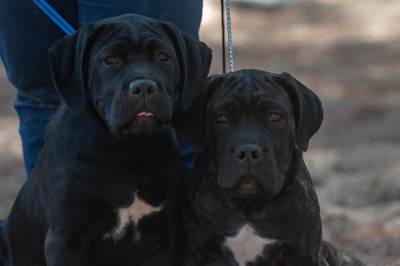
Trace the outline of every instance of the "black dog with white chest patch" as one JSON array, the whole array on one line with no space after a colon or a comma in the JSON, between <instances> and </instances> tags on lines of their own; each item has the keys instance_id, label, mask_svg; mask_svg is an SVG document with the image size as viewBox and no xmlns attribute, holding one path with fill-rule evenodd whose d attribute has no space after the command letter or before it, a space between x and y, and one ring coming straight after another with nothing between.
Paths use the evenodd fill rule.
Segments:
<instances>
[{"instance_id":1,"label":"black dog with white chest patch","mask_svg":"<svg viewBox=\"0 0 400 266\"><path fill-rule=\"evenodd\" d=\"M188 266L306 266L333 265L359 265L345 262L333 248L321 242L321 225L318 200L309 174L302 158L302 152L307 150L309 140L322 124L323 113L320 101L313 92L287 73L275 74L259 70L243 70L223 75L217 75L210 78L202 109L203 115L198 146L204 150L198 154L193 175L186 180L186 205L183 213L185 229L183 265Z\"/></svg>"},{"instance_id":2,"label":"black dog with white chest patch","mask_svg":"<svg viewBox=\"0 0 400 266\"><path fill-rule=\"evenodd\" d=\"M175 265L176 245L176 187L182 174L182 165L171 124L175 113L183 117L189 112L191 104L204 85L211 61L211 51L206 45L185 35L170 24L135 15L123 15L86 26L79 32L55 44L50 51L53 75L58 92L65 103L54 117L48 129L45 144L35 168L21 190L9 216L1 225L0 266L64 266Z\"/></svg>"}]
</instances>

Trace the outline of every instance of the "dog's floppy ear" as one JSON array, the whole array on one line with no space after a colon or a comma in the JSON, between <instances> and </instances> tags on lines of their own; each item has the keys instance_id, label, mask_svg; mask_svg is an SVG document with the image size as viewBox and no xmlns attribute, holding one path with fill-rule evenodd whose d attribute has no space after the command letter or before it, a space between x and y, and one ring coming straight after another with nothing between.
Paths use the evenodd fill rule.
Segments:
<instances>
[{"instance_id":1,"label":"dog's floppy ear","mask_svg":"<svg viewBox=\"0 0 400 266\"><path fill-rule=\"evenodd\" d=\"M211 129L207 130L206 128L210 120L209 115L212 97L214 96L219 87L224 86L225 78L225 74L214 74L207 79L207 84L205 94L203 98L202 114L201 119L201 126L200 130L201 136L200 143L202 147L209 151L210 148L214 150L214 147L210 147L206 145L216 145L213 140L214 138L213 134L215 133ZM206 120L208 116L208 122Z\"/></svg>"},{"instance_id":2,"label":"dog's floppy ear","mask_svg":"<svg viewBox=\"0 0 400 266\"><path fill-rule=\"evenodd\" d=\"M211 64L212 56L212 51L206 44L191 37L185 33L179 30L172 24L168 23L164 23L165 28L168 35L174 43L175 50L176 50L180 67L181 83L180 82L179 104L178 108L180 108L184 111L188 111L190 107L204 88Z\"/></svg>"},{"instance_id":3,"label":"dog's floppy ear","mask_svg":"<svg viewBox=\"0 0 400 266\"><path fill-rule=\"evenodd\" d=\"M289 95L293 104L296 123L296 142L298 147L305 151L308 149L308 144L310 139L321 126L323 117L323 110L319 98L308 88L291 75L284 72L275 76L274 80L285 89Z\"/></svg>"},{"instance_id":4,"label":"dog's floppy ear","mask_svg":"<svg viewBox=\"0 0 400 266\"><path fill-rule=\"evenodd\" d=\"M92 27L90 25L84 27L82 30L75 33L58 41L50 47L49 54L52 76L56 89L61 99L71 111L78 112L83 109L86 103L87 69L87 54L88 50L87 43L93 31Z\"/></svg>"},{"instance_id":5,"label":"dog's floppy ear","mask_svg":"<svg viewBox=\"0 0 400 266\"><path fill-rule=\"evenodd\" d=\"M207 111L206 109L210 98L213 93L219 84L223 83L223 75L211 75L206 81L205 87L198 96L194 100L190 108L190 112L176 112L174 115L173 123L176 130L179 136L187 143L195 147L197 151L202 151L205 147L205 139L207 138L206 133L204 127L205 122L205 118Z\"/></svg>"}]
</instances>

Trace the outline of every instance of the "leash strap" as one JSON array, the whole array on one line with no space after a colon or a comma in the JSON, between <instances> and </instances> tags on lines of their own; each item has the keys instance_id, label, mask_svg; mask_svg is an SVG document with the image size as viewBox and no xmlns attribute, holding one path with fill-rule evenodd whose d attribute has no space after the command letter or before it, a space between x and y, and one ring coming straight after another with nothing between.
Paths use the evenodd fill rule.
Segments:
<instances>
[{"instance_id":1,"label":"leash strap","mask_svg":"<svg viewBox=\"0 0 400 266\"><path fill-rule=\"evenodd\" d=\"M69 36L73 34L75 30L59 13L44 0L33 0L33 3L36 5L60 28Z\"/></svg>"},{"instance_id":2,"label":"leash strap","mask_svg":"<svg viewBox=\"0 0 400 266\"><path fill-rule=\"evenodd\" d=\"M225 34L225 13L224 0L220 0L220 7L221 15L220 13L221 19L221 37L222 55L222 71L224 75L226 72L226 53Z\"/></svg>"},{"instance_id":3,"label":"leash strap","mask_svg":"<svg viewBox=\"0 0 400 266\"><path fill-rule=\"evenodd\" d=\"M229 71L232 72L234 71L234 55L232 38L232 34L231 17L231 0L226 0L226 15L227 25L228 41L228 45L229 63Z\"/></svg>"},{"instance_id":4,"label":"leash strap","mask_svg":"<svg viewBox=\"0 0 400 266\"><path fill-rule=\"evenodd\" d=\"M233 72L234 70L234 54L232 37L231 14L231 0L226 0L226 6L224 0L220 0L221 14L221 32L222 60L222 70L225 75L226 71L226 49L225 34L226 34L225 27L225 23L226 25L228 36L228 54L229 68L229 72ZM226 24L225 21L225 14L226 16Z\"/></svg>"}]
</instances>

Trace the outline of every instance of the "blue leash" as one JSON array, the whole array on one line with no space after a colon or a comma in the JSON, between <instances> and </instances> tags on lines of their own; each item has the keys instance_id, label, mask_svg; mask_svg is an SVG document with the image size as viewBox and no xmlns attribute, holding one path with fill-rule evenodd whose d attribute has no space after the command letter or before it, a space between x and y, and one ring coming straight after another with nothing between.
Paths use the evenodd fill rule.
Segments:
<instances>
[{"instance_id":1,"label":"blue leash","mask_svg":"<svg viewBox=\"0 0 400 266\"><path fill-rule=\"evenodd\" d=\"M69 36L75 33L75 29L58 13L55 9L46 2L46 0L33 0L33 3L37 5L54 23L58 26Z\"/></svg>"}]
</instances>

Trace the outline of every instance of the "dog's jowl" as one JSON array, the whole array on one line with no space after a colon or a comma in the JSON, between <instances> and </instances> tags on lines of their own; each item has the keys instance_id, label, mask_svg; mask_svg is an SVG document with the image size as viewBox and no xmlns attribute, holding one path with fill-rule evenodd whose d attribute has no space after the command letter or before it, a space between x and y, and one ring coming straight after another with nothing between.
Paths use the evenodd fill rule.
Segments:
<instances>
[{"instance_id":1,"label":"dog's jowl","mask_svg":"<svg viewBox=\"0 0 400 266\"><path fill-rule=\"evenodd\" d=\"M183 166L171 123L177 113L183 119L205 83L211 60L211 50L204 44L187 36L170 24L135 15L127 15L108 19L83 27L79 32L56 43L50 50L52 73L56 87L64 103L49 125L44 146L35 169L22 188L7 220L1 223L0 266L75 266L176 265L176 224L178 205L176 188L182 175Z\"/></svg>"},{"instance_id":2,"label":"dog's jowl","mask_svg":"<svg viewBox=\"0 0 400 266\"><path fill-rule=\"evenodd\" d=\"M302 152L307 150L310 139L319 128L322 122L323 113L320 101L313 92L287 73L275 74L258 70L242 70L233 73L211 76L201 109L202 109L201 134L197 146L203 149L198 155L192 176L185 180L186 192L186 202L183 212L184 223L183 264L193 266L308 266L331 265L359 265L354 261L344 264L344 260L326 259L326 246L321 239L321 225L318 200L309 174L302 158Z\"/></svg>"}]
</instances>

